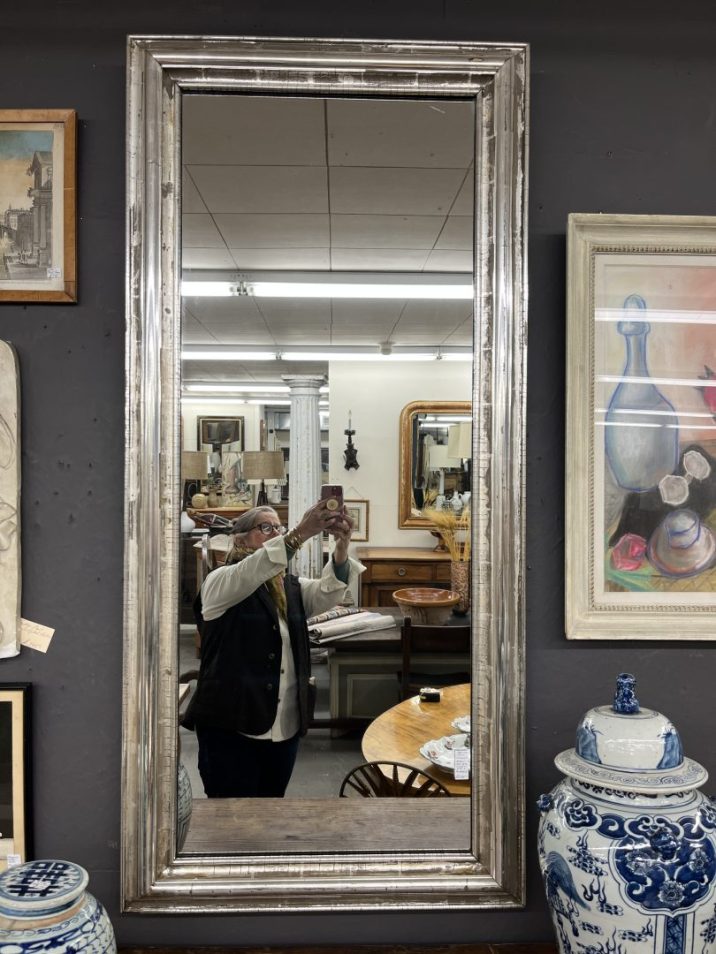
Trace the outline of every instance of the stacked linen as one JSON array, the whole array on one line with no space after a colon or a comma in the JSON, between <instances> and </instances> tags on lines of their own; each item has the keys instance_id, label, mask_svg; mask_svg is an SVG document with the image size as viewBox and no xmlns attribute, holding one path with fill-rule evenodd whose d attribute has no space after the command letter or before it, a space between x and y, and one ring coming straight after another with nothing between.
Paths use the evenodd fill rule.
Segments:
<instances>
[{"instance_id":1,"label":"stacked linen","mask_svg":"<svg viewBox=\"0 0 716 954\"><path fill-rule=\"evenodd\" d=\"M376 612L358 611L357 612L323 622L318 626L309 621L309 634L314 643L324 644L337 639L341 639L362 633L392 628L396 626L393 616L386 616Z\"/></svg>"}]
</instances>

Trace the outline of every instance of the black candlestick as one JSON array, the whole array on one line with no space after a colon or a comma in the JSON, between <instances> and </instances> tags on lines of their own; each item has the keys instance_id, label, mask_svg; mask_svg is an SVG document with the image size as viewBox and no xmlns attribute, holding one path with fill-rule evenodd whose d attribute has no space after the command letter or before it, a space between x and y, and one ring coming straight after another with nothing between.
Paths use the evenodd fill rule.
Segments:
<instances>
[{"instance_id":1,"label":"black candlestick","mask_svg":"<svg viewBox=\"0 0 716 954\"><path fill-rule=\"evenodd\" d=\"M346 448L344 452L344 467L346 470L355 469L359 469L359 465L357 459L357 449L352 442L352 437L356 432L349 427L344 432L348 439Z\"/></svg>"}]
</instances>

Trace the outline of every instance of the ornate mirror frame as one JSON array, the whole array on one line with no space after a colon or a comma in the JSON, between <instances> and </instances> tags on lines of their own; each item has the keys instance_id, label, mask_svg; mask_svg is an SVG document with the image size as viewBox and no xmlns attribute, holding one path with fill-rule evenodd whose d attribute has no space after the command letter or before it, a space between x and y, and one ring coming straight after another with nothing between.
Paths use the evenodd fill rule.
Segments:
<instances>
[{"instance_id":1,"label":"ornate mirror frame","mask_svg":"<svg viewBox=\"0 0 716 954\"><path fill-rule=\"evenodd\" d=\"M511 908L524 904L524 733L523 728L524 644L524 436L526 336L526 186L528 49L525 45L399 41L189 37L129 37L128 123L126 508L122 830L123 910L172 913L449 908ZM177 854L177 634L179 526L180 236L180 167L181 93L220 92L473 98L476 112L475 267L473 482L476 504L473 520L473 717L481 729L473 734L473 779L470 846L463 851L297 854L217 856Z\"/></svg>"},{"instance_id":2,"label":"ornate mirror frame","mask_svg":"<svg viewBox=\"0 0 716 954\"><path fill-rule=\"evenodd\" d=\"M417 516L413 513L412 466L412 415L423 413L452 415L457 414L471 414L471 402L453 401L414 401L404 407L401 412L399 423L399 486L398 525L400 529L431 529L434 525L427 517Z\"/></svg>"}]
</instances>

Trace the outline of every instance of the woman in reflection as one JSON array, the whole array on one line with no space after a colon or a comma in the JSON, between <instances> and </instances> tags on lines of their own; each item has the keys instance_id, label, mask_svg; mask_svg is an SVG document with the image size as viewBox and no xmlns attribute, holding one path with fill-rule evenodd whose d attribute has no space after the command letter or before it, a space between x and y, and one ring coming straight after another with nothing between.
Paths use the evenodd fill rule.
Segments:
<instances>
[{"instance_id":1,"label":"woman in reflection","mask_svg":"<svg viewBox=\"0 0 716 954\"><path fill-rule=\"evenodd\" d=\"M328 509L335 501L322 500L306 512L298 525L286 534L274 509L266 507L253 508L236 520L233 527L234 545L224 565L211 572L201 587L201 662L197 687L182 724L196 731L199 744L199 769L207 797L283 797L297 756L299 737L307 732L313 702L309 700L310 652L306 618L331 608L345 598L349 584L364 568L347 556L352 524L346 512ZM287 573L287 563L305 541L326 529L335 539L335 549L319 580L307 580Z\"/></svg>"}]
</instances>

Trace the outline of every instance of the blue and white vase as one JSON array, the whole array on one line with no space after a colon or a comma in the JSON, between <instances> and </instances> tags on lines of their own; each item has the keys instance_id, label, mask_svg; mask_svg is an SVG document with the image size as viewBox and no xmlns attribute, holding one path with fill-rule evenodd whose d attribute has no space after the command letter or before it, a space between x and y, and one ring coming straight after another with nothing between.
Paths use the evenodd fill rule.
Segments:
<instances>
[{"instance_id":1,"label":"blue and white vase","mask_svg":"<svg viewBox=\"0 0 716 954\"><path fill-rule=\"evenodd\" d=\"M671 722L658 712L640 708L634 694L634 676L619 675L614 705L598 707L587 712L578 726L576 747L558 755L554 763L566 776L549 795L540 796L539 861L561 954L712 954L716 949L716 807L698 789L708 777L701 765L684 757L680 737Z\"/></svg>"},{"instance_id":2,"label":"blue and white vase","mask_svg":"<svg viewBox=\"0 0 716 954\"><path fill-rule=\"evenodd\" d=\"M75 863L57 860L40 860L26 863L9 869L0 876L0 954L115 954L117 949L113 929L105 909L86 889L88 882L88 873Z\"/></svg>"}]
</instances>

